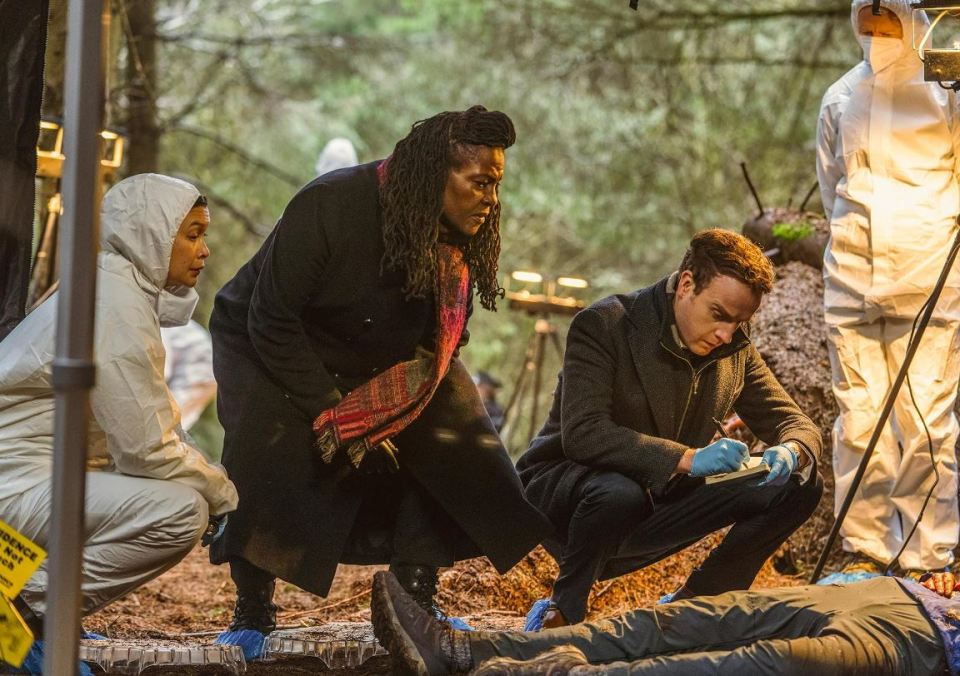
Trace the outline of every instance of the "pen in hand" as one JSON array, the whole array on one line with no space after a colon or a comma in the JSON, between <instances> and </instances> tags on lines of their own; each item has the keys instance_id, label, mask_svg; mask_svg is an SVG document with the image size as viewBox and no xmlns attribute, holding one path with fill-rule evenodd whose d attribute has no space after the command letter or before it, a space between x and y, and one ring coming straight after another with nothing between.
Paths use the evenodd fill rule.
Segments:
<instances>
[{"instance_id":1,"label":"pen in hand","mask_svg":"<svg viewBox=\"0 0 960 676\"><path fill-rule=\"evenodd\" d=\"M719 438L722 439L729 438L727 433L723 426L722 422L715 417L713 417L712 420L719 435Z\"/></svg>"},{"instance_id":2,"label":"pen in hand","mask_svg":"<svg viewBox=\"0 0 960 676\"><path fill-rule=\"evenodd\" d=\"M721 439L728 437L727 433L722 424L715 416L712 420Z\"/></svg>"},{"instance_id":3,"label":"pen in hand","mask_svg":"<svg viewBox=\"0 0 960 676\"><path fill-rule=\"evenodd\" d=\"M721 421L714 417L711 419L714 424L717 431L721 439L726 438L731 438L725 429ZM758 457L762 456L762 452L756 453L750 452L751 457Z\"/></svg>"}]
</instances>

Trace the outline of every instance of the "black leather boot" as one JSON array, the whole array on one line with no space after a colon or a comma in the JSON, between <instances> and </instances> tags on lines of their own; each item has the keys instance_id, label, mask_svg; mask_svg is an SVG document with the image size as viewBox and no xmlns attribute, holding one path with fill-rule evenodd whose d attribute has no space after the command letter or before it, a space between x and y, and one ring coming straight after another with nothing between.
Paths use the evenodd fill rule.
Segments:
<instances>
[{"instance_id":1,"label":"black leather boot","mask_svg":"<svg viewBox=\"0 0 960 676\"><path fill-rule=\"evenodd\" d=\"M233 619L229 626L229 631L236 631L244 629L252 629L260 632L265 635L271 633L276 627L276 620L277 606L272 601L275 583L271 582L268 590L263 590L256 592L238 592Z\"/></svg>"},{"instance_id":2,"label":"black leather boot","mask_svg":"<svg viewBox=\"0 0 960 676\"><path fill-rule=\"evenodd\" d=\"M254 566L243 559L235 558L230 561L231 575L237 588L237 597L233 619L229 627L229 631L252 629L260 632L265 635L273 631L276 627L277 606L272 602L275 586L275 578L268 573Z\"/></svg>"},{"instance_id":3,"label":"black leather boot","mask_svg":"<svg viewBox=\"0 0 960 676\"><path fill-rule=\"evenodd\" d=\"M416 602L421 607L437 619L445 619L446 615L437 607L435 601L438 579L438 568L414 564L391 564L389 569L394 575L402 587Z\"/></svg>"}]
</instances>

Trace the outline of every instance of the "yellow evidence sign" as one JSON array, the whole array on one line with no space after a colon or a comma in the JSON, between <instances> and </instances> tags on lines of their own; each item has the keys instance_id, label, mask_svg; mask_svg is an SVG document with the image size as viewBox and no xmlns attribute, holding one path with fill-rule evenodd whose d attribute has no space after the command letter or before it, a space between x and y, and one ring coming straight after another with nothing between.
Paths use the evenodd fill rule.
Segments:
<instances>
[{"instance_id":1,"label":"yellow evidence sign","mask_svg":"<svg viewBox=\"0 0 960 676\"><path fill-rule=\"evenodd\" d=\"M40 547L0 520L0 660L16 667L21 665L33 642L32 633L10 601L16 596L46 557L46 552Z\"/></svg>"},{"instance_id":2,"label":"yellow evidence sign","mask_svg":"<svg viewBox=\"0 0 960 676\"><path fill-rule=\"evenodd\" d=\"M0 660L16 667L20 667L33 642L33 635L9 600L0 595Z\"/></svg>"},{"instance_id":3,"label":"yellow evidence sign","mask_svg":"<svg viewBox=\"0 0 960 676\"><path fill-rule=\"evenodd\" d=\"M0 593L8 599L14 598L41 564L47 553L41 548L5 523L0 520Z\"/></svg>"}]
</instances>

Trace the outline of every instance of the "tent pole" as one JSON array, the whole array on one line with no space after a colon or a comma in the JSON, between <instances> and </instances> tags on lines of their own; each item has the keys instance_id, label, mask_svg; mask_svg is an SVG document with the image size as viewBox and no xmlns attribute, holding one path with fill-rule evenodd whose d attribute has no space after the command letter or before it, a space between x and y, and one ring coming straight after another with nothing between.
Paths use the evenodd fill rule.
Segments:
<instances>
[{"instance_id":1,"label":"tent pole","mask_svg":"<svg viewBox=\"0 0 960 676\"><path fill-rule=\"evenodd\" d=\"M100 136L103 110L102 33L103 13L110 8L103 0L68 0L65 88L63 201L64 207L61 236L60 280L55 359L53 365L53 381L55 394L54 453L51 524L49 549L44 674L61 675L77 673L80 620L81 559L85 536L84 519L85 476L89 390L94 385L93 338L98 233Z\"/></svg>"}]
</instances>

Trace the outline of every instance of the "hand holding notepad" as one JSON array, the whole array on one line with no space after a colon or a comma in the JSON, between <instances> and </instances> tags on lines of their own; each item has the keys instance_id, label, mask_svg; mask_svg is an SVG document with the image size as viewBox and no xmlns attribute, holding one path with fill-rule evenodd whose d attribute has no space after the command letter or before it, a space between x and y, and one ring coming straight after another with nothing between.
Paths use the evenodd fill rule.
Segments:
<instances>
[{"instance_id":1,"label":"hand holding notepad","mask_svg":"<svg viewBox=\"0 0 960 676\"><path fill-rule=\"evenodd\" d=\"M705 484L709 485L714 484L732 482L759 481L769 473L769 467L762 457L754 456L750 456L739 470L726 473L709 476L705 478Z\"/></svg>"}]
</instances>

